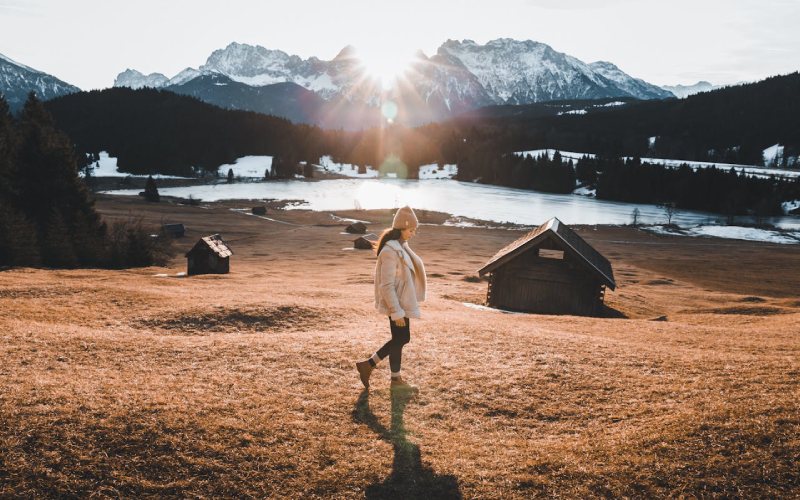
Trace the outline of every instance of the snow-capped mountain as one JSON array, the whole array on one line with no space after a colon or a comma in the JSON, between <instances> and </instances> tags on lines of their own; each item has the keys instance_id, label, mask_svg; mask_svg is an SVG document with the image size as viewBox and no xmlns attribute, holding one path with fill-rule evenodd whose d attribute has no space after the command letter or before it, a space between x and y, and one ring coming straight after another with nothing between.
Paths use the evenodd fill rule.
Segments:
<instances>
[{"instance_id":1,"label":"snow-capped mountain","mask_svg":"<svg viewBox=\"0 0 800 500\"><path fill-rule=\"evenodd\" d=\"M663 99L676 97L671 91L646 82L640 79L634 78L624 72L612 63L604 61L599 61L589 64L590 68L607 79L615 83L617 87L627 92L631 97L635 97L641 99Z\"/></svg>"},{"instance_id":2,"label":"snow-capped mountain","mask_svg":"<svg viewBox=\"0 0 800 500\"><path fill-rule=\"evenodd\" d=\"M42 100L48 100L63 95L81 91L78 87L69 84L53 76L26 66L0 54L0 94L4 95L12 112L21 109L28 95L31 91L35 92L38 98Z\"/></svg>"},{"instance_id":3,"label":"snow-capped mountain","mask_svg":"<svg viewBox=\"0 0 800 500\"><path fill-rule=\"evenodd\" d=\"M261 86L285 82L294 82L327 98L338 90L326 76L329 64L314 57L304 60L295 55L290 55L280 50L270 50L263 47L236 43L232 43L225 48L214 51L209 57L206 63L199 68L201 72L216 72L221 73L236 81L253 86Z\"/></svg>"},{"instance_id":4,"label":"snow-capped mountain","mask_svg":"<svg viewBox=\"0 0 800 500\"><path fill-rule=\"evenodd\" d=\"M164 86L169 82L169 78L160 73L152 73L148 75L145 75L138 71L131 69L127 69L119 74L115 80L114 87L128 87L134 89L146 87L156 88Z\"/></svg>"},{"instance_id":5,"label":"snow-capped mountain","mask_svg":"<svg viewBox=\"0 0 800 500\"><path fill-rule=\"evenodd\" d=\"M326 61L313 57L306 59L277 50L237 43L212 52L205 64L196 69L188 68L172 79L156 74L146 76L132 70L121 73L115 81L115 86L181 86L201 76L217 74L252 87L260 87L289 82L299 85L337 107L341 116L353 106L377 109L388 99L403 103L397 118L401 122L414 124L438 120L466 111L493 104L526 104L554 100L620 98L657 99L673 97L668 91L629 76L611 63L603 62L588 64L539 42L499 39L480 45L470 40L445 42L431 58L418 52L403 80L387 91L379 80L369 75L353 47L347 46L332 60ZM256 104L249 106L240 96L235 99L221 98L219 88L212 92L202 92L196 88L192 94L202 98L219 105L216 99L254 110L263 106Z\"/></svg>"},{"instance_id":6,"label":"snow-capped mountain","mask_svg":"<svg viewBox=\"0 0 800 500\"><path fill-rule=\"evenodd\" d=\"M168 81L164 86L175 85L181 85L196 78L203 73L193 68L187 68L186 68Z\"/></svg>"},{"instance_id":7,"label":"snow-capped mountain","mask_svg":"<svg viewBox=\"0 0 800 500\"><path fill-rule=\"evenodd\" d=\"M705 92L718 89L723 87L723 85L715 85L705 81L700 81L693 85L686 86L678 84L674 86L664 85L662 88L671 92L678 98L684 98L701 92Z\"/></svg>"},{"instance_id":8,"label":"snow-capped mountain","mask_svg":"<svg viewBox=\"0 0 800 500\"><path fill-rule=\"evenodd\" d=\"M448 39L437 52L455 57L479 80L496 104L527 104L551 100L586 99L613 97L633 97L641 99L672 97L660 88L630 77L611 63L594 63L590 65L566 54L558 52L545 44L529 40L498 39L481 46L471 40L457 41Z\"/></svg>"}]
</instances>

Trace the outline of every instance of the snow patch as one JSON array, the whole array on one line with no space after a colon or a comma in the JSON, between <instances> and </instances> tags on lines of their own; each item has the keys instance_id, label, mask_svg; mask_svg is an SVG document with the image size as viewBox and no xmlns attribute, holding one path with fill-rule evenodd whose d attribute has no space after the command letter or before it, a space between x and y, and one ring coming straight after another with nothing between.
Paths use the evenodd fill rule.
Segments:
<instances>
[{"instance_id":1,"label":"snow patch","mask_svg":"<svg viewBox=\"0 0 800 500\"><path fill-rule=\"evenodd\" d=\"M538 150L532 150L513 153L515 154L524 157L530 154L534 158L541 156L545 154L551 159L554 155L557 150L564 161L571 159L576 161L586 156L590 158L594 158L595 154L572 152L564 151L553 149L536 149Z\"/></svg>"},{"instance_id":2,"label":"snow patch","mask_svg":"<svg viewBox=\"0 0 800 500\"><path fill-rule=\"evenodd\" d=\"M781 164L784 154L784 145L776 144L763 150L764 166L777 166Z\"/></svg>"},{"instance_id":3,"label":"snow patch","mask_svg":"<svg viewBox=\"0 0 800 500\"><path fill-rule=\"evenodd\" d=\"M457 165L451 164L444 165L440 171L437 164L422 165L419 170L419 180L438 179L452 179L457 173Z\"/></svg>"},{"instance_id":4,"label":"snow patch","mask_svg":"<svg viewBox=\"0 0 800 500\"><path fill-rule=\"evenodd\" d=\"M587 187L588 186L583 186L576 188L573 192L573 194L584 196L592 197L596 197L596 189Z\"/></svg>"},{"instance_id":5,"label":"snow patch","mask_svg":"<svg viewBox=\"0 0 800 500\"><path fill-rule=\"evenodd\" d=\"M331 214L330 213L330 217L334 220L338 222L356 223L371 224L371 222L370 221L354 219L350 218L345 218ZM344 232L346 233L339 233L342 234L350 235L352 233L348 233Z\"/></svg>"},{"instance_id":6,"label":"snow patch","mask_svg":"<svg viewBox=\"0 0 800 500\"><path fill-rule=\"evenodd\" d=\"M140 177L144 178L149 177L146 175L136 175L124 172L120 172L118 169L116 157L110 157L106 151L99 152L99 160L94 165L90 174L95 177ZM186 177L174 176L158 174L154 174L153 179L189 179ZM84 172L81 170L78 175L83 176Z\"/></svg>"},{"instance_id":7,"label":"snow patch","mask_svg":"<svg viewBox=\"0 0 800 500\"><path fill-rule=\"evenodd\" d=\"M558 115L562 115L566 114L573 115L582 115L587 114L587 110L583 109L576 109L578 110L574 110L563 112L559 112Z\"/></svg>"},{"instance_id":8,"label":"snow patch","mask_svg":"<svg viewBox=\"0 0 800 500\"><path fill-rule=\"evenodd\" d=\"M346 163L339 163L332 161L331 157L326 155L320 158L319 164L324 170L340 174L347 177L356 178L379 178L379 172L368 165L366 168L365 173L359 173L358 166Z\"/></svg>"},{"instance_id":9,"label":"snow patch","mask_svg":"<svg viewBox=\"0 0 800 500\"><path fill-rule=\"evenodd\" d=\"M219 167L218 172L224 176L226 175L231 168L235 177L250 178L264 178L267 170L271 169L273 156L246 156L238 158L233 164L224 164Z\"/></svg>"},{"instance_id":10,"label":"snow patch","mask_svg":"<svg viewBox=\"0 0 800 500\"><path fill-rule=\"evenodd\" d=\"M766 168L762 166L755 165L735 164L712 162L691 161L685 160L643 157L639 159L644 163L658 164L673 168L686 164L694 170L713 167L726 171L733 168L738 172L765 178L772 176L793 178L800 177L800 171L775 168ZM564 151L552 149L525 150L513 153L523 157L529 154L535 158L536 157L546 153L551 159L557 150L564 160L571 159L576 161L585 156L593 159L596 154ZM624 161L632 158L630 157L623 157Z\"/></svg>"},{"instance_id":11,"label":"snow patch","mask_svg":"<svg viewBox=\"0 0 800 500\"><path fill-rule=\"evenodd\" d=\"M782 244L800 244L800 231L780 231L738 226L704 225L699 225L694 227L683 229L679 232L667 229L662 226L655 226L643 227L644 230L657 234L673 235L678 234L697 237L711 237Z\"/></svg>"},{"instance_id":12,"label":"snow patch","mask_svg":"<svg viewBox=\"0 0 800 500\"><path fill-rule=\"evenodd\" d=\"M792 200L794 201L789 201L782 203L782 207L785 214L789 214L790 212L799 208L800 208L800 200Z\"/></svg>"}]
</instances>

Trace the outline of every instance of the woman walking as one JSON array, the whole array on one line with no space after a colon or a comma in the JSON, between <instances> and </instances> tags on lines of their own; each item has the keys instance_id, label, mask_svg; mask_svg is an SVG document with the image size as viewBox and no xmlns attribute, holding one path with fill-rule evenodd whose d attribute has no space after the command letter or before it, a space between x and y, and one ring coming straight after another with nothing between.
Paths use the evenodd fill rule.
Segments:
<instances>
[{"instance_id":1,"label":"woman walking","mask_svg":"<svg viewBox=\"0 0 800 500\"><path fill-rule=\"evenodd\" d=\"M379 362L388 356L391 373L391 387L395 390L411 390L416 389L404 382L401 376L402 349L410 340L410 318L420 318L419 302L425 301L426 287L426 279L423 261L409 248L408 241L416 235L418 220L412 209L407 206L399 209L395 215L391 228L384 230L377 246L377 261L375 269L375 307L380 313L389 316L391 339L387 342L369 358L356 364L362 383L368 389L370 375Z\"/></svg>"}]
</instances>

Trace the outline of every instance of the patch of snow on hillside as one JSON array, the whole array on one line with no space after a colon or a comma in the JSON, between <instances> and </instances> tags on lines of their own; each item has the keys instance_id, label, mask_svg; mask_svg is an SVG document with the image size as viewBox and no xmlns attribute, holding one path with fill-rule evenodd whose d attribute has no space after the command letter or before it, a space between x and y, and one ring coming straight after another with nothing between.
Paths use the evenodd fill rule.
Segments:
<instances>
[{"instance_id":1,"label":"patch of snow on hillside","mask_svg":"<svg viewBox=\"0 0 800 500\"><path fill-rule=\"evenodd\" d=\"M653 148L654 147L656 142L657 136L652 136L648 138L648 142L649 148Z\"/></svg>"},{"instance_id":2,"label":"patch of snow on hillside","mask_svg":"<svg viewBox=\"0 0 800 500\"><path fill-rule=\"evenodd\" d=\"M784 145L776 144L763 150L764 166L774 166L780 164L783 158L784 150Z\"/></svg>"},{"instance_id":3,"label":"patch of snow on hillside","mask_svg":"<svg viewBox=\"0 0 800 500\"><path fill-rule=\"evenodd\" d=\"M443 167L440 171L437 164L421 165L419 172L419 179L452 179L457 173L457 166L453 164L449 164L443 165Z\"/></svg>"},{"instance_id":4,"label":"patch of snow on hillside","mask_svg":"<svg viewBox=\"0 0 800 500\"><path fill-rule=\"evenodd\" d=\"M110 157L106 151L99 152L99 161L95 163L95 166L92 170L91 175L95 177L142 177L146 179L147 175L136 175L119 171L118 169L116 157ZM154 174L154 179L186 179L186 177L172 176L168 175ZM81 170L78 175L83 176L83 172Z\"/></svg>"},{"instance_id":5,"label":"patch of snow on hillside","mask_svg":"<svg viewBox=\"0 0 800 500\"><path fill-rule=\"evenodd\" d=\"M571 159L575 162L585 156L590 158L594 158L595 154L572 152L564 151L553 149L539 149L535 150L516 152L513 154L524 157L529 154L535 158L540 156L546 153L551 160L557 150L560 154L563 160Z\"/></svg>"},{"instance_id":6,"label":"patch of snow on hillside","mask_svg":"<svg viewBox=\"0 0 800 500\"><path fill-rule=\"evenodd\" d=\"M736 226L699 225L699 226L688 228L679 233L666 229L661 226L654 226L644 227L645 230L653 233L669 235L682 234L687 236L702 237L711 237L781 244L800 244L800 231L775 231L748 227Z\"/></svg>"},{"instance_id":7,"label":"patch of snow on hillside","mask_svg":"<svg viewBox=\"0 0 800 500\"><path fill-rule=\"evenodd\" d=\"M562 115L566 114L573 115L583 115L587 113L587 110L583 109L576 109L578 110L574 110L563 112L559 112L558 115Z\"/></svg>"},{"instance_id":8,"label":"patch of snow on hillside","mask_svg":"<svg viewBox=\"0 0 800 500\"><path fill-rule=\"evenodd\" d=\"M596 197L596 189L585 187L587 186L582 186L578 188L576 188L573 192L573 194L591 197Z\"/></svg>"},{"instance_id":9,"label":"patch of snow on hillside","mask_svg":"<svg viewBox=\"0 0 800 500\"><path fill-rule=\"evenodd\" d=\"M733 164L725 163L693 161L669 159L642 157L641 162L646 163L665 165L669 167L676 168L685 163L694 170L701 168L706 168L715 167L726 171L733 167L737 172L762 177L776 176L793 178L800 176L800 171L775 168L767 168L756 165ZM537 150L520 151L513 153L519 156L525 156L529 154L535 158L545 153L552 158L556 149L539 149ZM564 160L571 159L575 162L584 156L594 158L596 154L562 151L558 150ZM624 157L625 161L632 157Z\"/></svg>"},{"instance_id":10,"label":"patch of snow on hillside","mask_svg":"<svg viewBox=\"0 0 800 500\"><path fill-rule=\"evenodd\" d=\"M706 168L715 167L722 170L727 170L734 168L737 172L762 177L776 176L789 177L796 177L800 176L800 172L774 168L767 168L755 165L734 164L710 162L693 161L642 157L640 161L655 164L661 164L670 167L677 168L682 164L686 164L694 170L701 168Z\"/></svg>"},{"instance_id":11,"label":"patch of snow on hillside","mask_svg":"<svg viewBox=\"0 0 800 500\"><path fill-rule=\"evenodd\" d=\"M621 106L626 104L625 102L619 101L613 101L615 102L611 102L601 105L602 107L606 107Z\"/></svg>"},{"instance_id":12,"label":"patch of snow on hillside","mask_svg":"<svg viewBox=\"0 0 800 500\"><path fill-rule=\"evenodd\" d=\"M790 212L799 208L800 208L800 200L792 200L794 201L789 201L782 203L782 208L785 214L789 214Z\"/></svg>"},{"instance_id":13,"label":"patch of snow on hillside","mask_svg":"<svg viewBox=\"0 0 800 500\"><path fill-rule=\"evenodd\" d=\"M237 75L226 75L233 80L250 86L257 87L270 85L278 83L282 83L287 81L287 79L282 77L277 77L267 74L260 74L252 77Z\"/></svg>"},{"instance_id":14,"label":"patch of snow on hillside","mask_svg":"<svg viewBox=\"0 0 800 500\"><path fill-rule=\"evenodd\" d=\"M220 175L225 176L231 168L235 177L250 178L265 178L265 172L271 168L273 156L246 156L238 158L233 164L225 164L220 166L218 170Z\"/></svg>"},{"instance_id":15,"label":"patch of snow on hillside","mask_svg":"<svg viewBox=\"0 0 800 500\"><path fill-rule=\"evenodd\" d=\"M332 80L328 73L324 73L311 80L302 83L302 85L308 89L316 92L325 91L336 91L340 89Z\"/></svg>"},{"instance_id":16,"label":"patch of snow on hillside","mask_svg":"<svg viewBox=\"0 0 800 500\"><path fill-rule=\"evenodd\" d=\"M370 167L368 165L364 174L359 173L357 165L337 163L332 161L331 157L326 155L320 158L319 165L325 170L349 177L356 178L378 178L380 172Z\"/></svg>"}]
</instances>

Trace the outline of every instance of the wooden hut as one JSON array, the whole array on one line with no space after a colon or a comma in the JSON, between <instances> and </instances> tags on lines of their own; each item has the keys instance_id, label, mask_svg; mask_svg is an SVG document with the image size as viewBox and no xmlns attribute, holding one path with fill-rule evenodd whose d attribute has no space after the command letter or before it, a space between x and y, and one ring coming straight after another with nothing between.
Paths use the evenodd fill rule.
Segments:
<instances>
[{"instance_id":1,"label":"wooden hut","mask_svg":"<svg viewBox=\"0 0 800 500\"><path fill-rule=\"evenodd\" d=\"M366 234L367 227L364 223L360 222L355 222L345 227L345 231L352 234Z\"/></svg>"},{"instance_id":2,"label":"wooden hut","mask_svg":"<svg viewBox=\"0 0 800 500\"><path fill-rule=\"evenodd\" d=\"M179 238L185 236L185 228L184 224L180 223L173 223L169 224L163 224L162 228L165 233L174 238Z\"/></svg>"},{"instance_id":3,"label":"wooden hut","mask_svg":"<svg viewBox=\"0 0 800 500\"><path fill-rule=\"evenodd\" d=\"M478 271L480 275L490 274L486 303L490 306L510 310L551 314L597 315L601 314L606 286L614 290L616 286L610 262L567 226L553 218L500 250Z\"/></svg>"},{"instance_id":4,"label":"wooden hut","mask_svg":"<svg viewBox=\"0 0 800 500\"><path fill-rule=\"evenodd\" d=\"M367 249L371 250L375 247L372 245L377 245L378 241L378 236L373 233L369 233L358 238L354 240L354 249Z\"/></svg>"},{"instance_id":5,"label":"wooden hut","mask_svg":"<svg viewBox=\"0 0 800 500\"><path fill-rule=\"evenodd\" d=\"M261 216L266 215L267 211L267 207L265 206L254 206L256 207L252 207L251 212L253 215L257 215Z\"/></svg>"},{"instance_id":6,"label":"wooden hut","mask_svg":"<svg viewBox=\"0 0 800 500\"><path fill-rule=\"evenodd\" d=\"M198 241L190 251L186 253L188 267L187 272L188 275L206 274L224 274L229 272L230 265L229 262L232 251L223 240L219 234L215 234L209 236L203 237Z\"/></svg>"}]
</instances>

